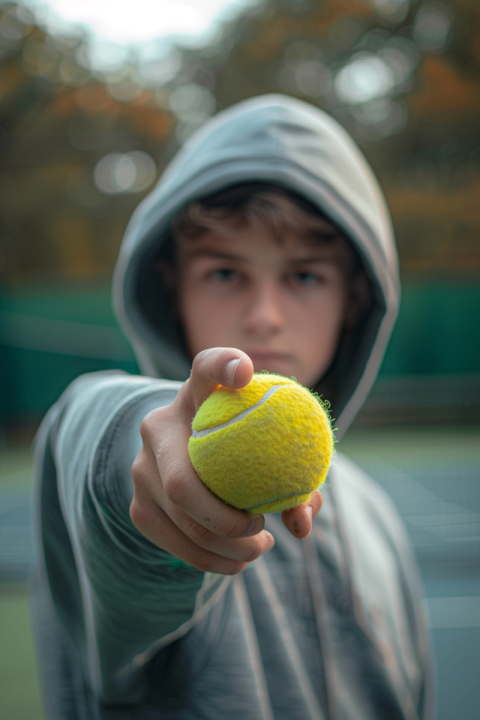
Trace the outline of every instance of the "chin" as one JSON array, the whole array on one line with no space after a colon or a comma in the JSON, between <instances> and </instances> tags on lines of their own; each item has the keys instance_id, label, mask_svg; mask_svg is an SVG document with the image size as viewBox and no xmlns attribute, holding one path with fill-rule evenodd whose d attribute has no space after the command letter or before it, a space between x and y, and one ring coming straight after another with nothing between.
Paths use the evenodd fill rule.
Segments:
<instances>
[{"instance_id":1,"label":"chin","mask_svg":"<svg viewBox=\"0 0 480 720\"><path fill-rule=\"evenodd\" d=\"M288 377L294 375L294 369L286 363L259 363L254 363L254 371L258 373L258 372L265 371L272 373L277 374Z\"/></svg>"}]
</instances>

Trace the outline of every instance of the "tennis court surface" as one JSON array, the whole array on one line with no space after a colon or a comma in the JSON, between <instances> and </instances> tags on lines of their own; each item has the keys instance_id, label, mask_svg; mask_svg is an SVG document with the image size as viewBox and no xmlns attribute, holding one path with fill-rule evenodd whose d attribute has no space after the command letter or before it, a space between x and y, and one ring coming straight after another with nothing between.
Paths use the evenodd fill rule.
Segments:
<instances>
[{"instance_id":1,"label":"tennis court surface","mask_svg":"<svg viewBox=\"0 0 480 720\"><path fill-rule=\"evenodd\" d=\"M437 677L437 720L477 720L480 703L479 679L480 675L480 425L368 425L354 427L338 447L381 483L393 500L404 520L419 562L425 589L425 601L432 633ZM0 717L36 720L42 718L34 667L27 598L27 586L33 558L33 509L31 457L28 447L8 447L1 452L0 461L0 635L7 640L0 644Z\"/></svg>"}]
</instances>

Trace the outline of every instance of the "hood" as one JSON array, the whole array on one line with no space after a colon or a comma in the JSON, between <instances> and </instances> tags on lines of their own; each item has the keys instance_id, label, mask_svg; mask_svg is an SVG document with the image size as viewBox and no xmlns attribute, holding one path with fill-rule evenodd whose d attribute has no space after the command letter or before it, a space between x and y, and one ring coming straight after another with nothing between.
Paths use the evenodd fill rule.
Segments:
<instances>
[{"instance_id":1,"label":"hood","mask_svg":"<svg viewBox=\"0 0 480 720\"><path fill-rule=\"evenodd\" d=\"M279 185L303 195L344 231L359 253L372 286L372 303L356 334L339 348L330 373L335 380L336 391L333 409L338 438L344 433L363 403L375 379L397 313L399 298L398 264L390 217L379 185L360 151L340 125L323 111L295 99L280 95L267 95L242 102L220 113L190 138L164 172L157 186L137 208L127 228L115 271L113 289L115 310L121 325L132 345L143 374L182 380L189 376L191 364L172 320L153 268L160 246L170 240L169 223L182 207L194 200L242 182L262 181Z\"/></svg>"}]
</instances>

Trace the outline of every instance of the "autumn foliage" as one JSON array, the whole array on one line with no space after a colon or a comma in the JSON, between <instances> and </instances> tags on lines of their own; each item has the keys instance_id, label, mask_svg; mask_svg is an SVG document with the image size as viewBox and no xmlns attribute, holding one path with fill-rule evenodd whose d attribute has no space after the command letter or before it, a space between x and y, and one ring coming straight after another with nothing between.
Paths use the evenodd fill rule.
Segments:
<instances>
[{"instance_id":1,"label":"autumn foliage","mask_svg":"<svg viewBox=\"0 0 480 720\"><path fill-rule=\"evenodd\" d=\"M242 99L267 92L285 92L325 109L337 118L356 139L380 179L392 211L404 277L475 277L480 271L480 59L478 48L480 5L474 0L375 3L364 0L269 0L252 7L227 25L207 47L172 47L170 55L156 60L143 75L140 60L133 55L114 71L99 73L88 61L89 38L82 36L50 36L27 10L16 3L0 3L0 276L7 282L107 277L111 274L125 225L138 201L147 193L181 143L213 113Z\"/></svg>"}]
</instances>

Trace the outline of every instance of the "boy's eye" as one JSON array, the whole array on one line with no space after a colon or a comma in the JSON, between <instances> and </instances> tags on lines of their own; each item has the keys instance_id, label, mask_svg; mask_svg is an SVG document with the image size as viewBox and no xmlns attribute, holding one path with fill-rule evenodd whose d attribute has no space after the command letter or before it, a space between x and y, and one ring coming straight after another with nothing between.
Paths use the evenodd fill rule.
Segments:
<instances>
[{"instance_id":1,"label":"boy's eye","mask_svg":"<svg viewBox=\"0 0 480 720\"><path fill-rule=\"evenodd\" d=\"M220 268L211 272L211 279L222 282L230 282L238 278L238 272L234 270L227 268Z\"/></svg>"},{"instance_id":2,"label":"boy's eye","mask_svg":"<svg viewBox=\"0 0 480 720\"><path fill-rule=\"evenodd\" d=\"M293 275L295 282L296 282L302 285L308 286L312 286L317 284L320 280L319 275L309 272L298 272Z\"/></svg>"}]
</instances>

